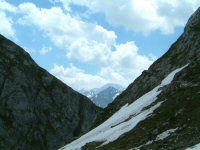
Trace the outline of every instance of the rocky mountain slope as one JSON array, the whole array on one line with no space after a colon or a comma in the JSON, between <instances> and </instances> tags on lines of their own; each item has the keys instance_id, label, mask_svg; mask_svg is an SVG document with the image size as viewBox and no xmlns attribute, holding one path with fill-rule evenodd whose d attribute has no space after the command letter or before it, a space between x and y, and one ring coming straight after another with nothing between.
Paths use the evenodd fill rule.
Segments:
<instances>
[{"instance_id":1,"label":"rocky mountain slope","mask_svg":"<svg viewBox=\"0 0 200 150\"><path fill-rule=\"evenodd\" d=\"M180 37L161 58L156 61L148 70L146 70L120 95L102 112L96 124L97 127L79 139L71 143L63 148L69 150L77 147L81 147L84 149L120 150L137 149L142 149L147 150L151 149L155 150L159 149L180 150L187 148L200 143L200 63L200 7L190 18L184 30L184 32ZM77 146L74 145L77 141L81 142Z\"/></svg>"},{"instance_id":2,"label":"rocky mountain slope","mask_svg":"<svg viewBox=\"0 0 200 150\"><path fill-rule=\"evenodd\" d=\"M100 108L96 107L88 98L80 94L69 87L43 69L38 66L24 50L1 35L0 36L0 149L5 150L15 149L16 150L38 150L57 149L66 143L88 131L96 120Z\"/></svg>"},{"instance_id":3,"label":"rocky mountain slope","mask_svg":"<svg viewBox=\"0 0 200 150\"><path fill-rule=\"evenodd\" d=\"M113 101L123 90L123 87L119 85L115 84L107 84L105 85L104 86L100 88L96 88L89 91L85 90L81 90L80 93L81 93L89 98L98 106L102 108L108 107L106 106Z\"/></svg>"}]
</instances>

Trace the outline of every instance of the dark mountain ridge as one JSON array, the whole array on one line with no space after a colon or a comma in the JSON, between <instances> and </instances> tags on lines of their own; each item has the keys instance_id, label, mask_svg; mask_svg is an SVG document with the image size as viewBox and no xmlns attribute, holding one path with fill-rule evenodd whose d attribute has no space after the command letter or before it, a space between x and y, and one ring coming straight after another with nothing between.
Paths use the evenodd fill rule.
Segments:
<instances>
[{"instance_id":1,"label":"dark mountain ridge","mask_svg":"<svg viewBox=\"0 0 200 150\"><path fill-rule=\"evenodd\" d=\"M80 94L69 87L40 67L33 61L29 54L20 47L15 44L1 35L0 36L0 149L7 150L13 149L20 150L32 150L39 149L37 150L57 149L66 143L81 135L89 130L97 118L100 108L96 107L88 98Z\"/></svg>"}]
</instances>

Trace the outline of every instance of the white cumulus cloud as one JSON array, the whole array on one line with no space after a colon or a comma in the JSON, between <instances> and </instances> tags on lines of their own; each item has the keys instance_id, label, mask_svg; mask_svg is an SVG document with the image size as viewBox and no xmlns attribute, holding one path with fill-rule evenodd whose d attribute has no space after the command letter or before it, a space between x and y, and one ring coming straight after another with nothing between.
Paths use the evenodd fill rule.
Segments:
<instances>
[{"instance_id":1,"label":"white cumulus cloud","mask_svg":"<svg viewBox=\"0 0 200 150\"><path fill-rule=\"evenodd\" d=\"M0 10L9 11L10 12L14 12L15 13L17 9L18 8L13 5L9 3L4 0L0 0Z\"/></svg>"},{"instance_id":2,"label":"white cumulus cloud","mask_svg":"<svg viewBox=\"0 0 200 150\"><path fill-rule=\"evenodd\" d=\"M87 88L87 89L101 86L106 83L117 83L126 86L136 78L143 70L148 68L152 64L155 59L145 56L139 54L139 49L136 45L134 41L130 41L125 43L119 44L116 42L117 36L114 31L110 31L97 24L92 23L84 21L81 18L73 16L68 12L63 11L60 7L53 7L48 9L44 8L37 8L34 4L30 3L26 3L19 5L19 10L24 16L17 21L23 25L33 25L37 27L48 35L54 44L66 50L66 54L67 58L74 59L80 63L91 63L100 69L99 73L95 75L91 75L83 70L72 65L66 68L61 65L54 65L51 71L52 73L69 85L75 88ZM44 54L50 50L43 49L40 54Z\"/></svg>"},{"instance_id":3,"label":"white cumulus cloud","mask_svg":"<svg viewBox=\"0 0 200 150\"><path fill-rule=\"evenodd\" d=\"M116 32L106 30L102 26L98 25L88 22L83 21L79 18L71 16L69 13L65 13L61 8L57 7L53 7L49 9L41 8L36 7L33 3L25 3L20 5L19 6L20 12L25 15L19 19L19 23L24 25L28 25L32 24L40 28L41 30L46 32L47 34L56 45L66 49L68 58L72 58L74 57L79 58L82 56L80 60L85 62L89 61L94 60L99 53L105 53L105 48L110 47L114 44L117 37ZM104 61L101 58L100 61Z\"/></svg>"},{"instance_id":4,"label":"white cumulus cloud","mask_svg":"<svg viewBox=\"0 0 200 150\"><path fill-rule=\"evenodd\" d=\"M0 33L4 35L4 36L11 37L15 37L15 30L13 26L13 23L12 18L8 17L4 12L0 11Z\"/></svg>"},{"instance_id":5,"label":"white cumulus cloud","mask_svg":"<svg viewBox=\"0 0 200 150\"><path fill-rule=\"evenodd\" d=\"M117 45L116 46L116 51L113 51L110 57L109 61L110 66L120 73L123 76L130 82L130 80L134 80L137 76L139 76L141 72L149 67L155 60L155 58L153 59L147 56L140 55L138 52L139 52L139 48L136 46L135 42L131 41L123 44Z\"/></svg>"},{"instance_id":6,"label":"white cumulus cloud","mask_svg":"<svg viewBox=\"0 0 200 150\"><path fill-rule=\"evenodd\" d=\"M16 32L13 26L13 21L11 17L8 17L6 13L9 12L15 13L16 11L16 7L13 5L9 3L4 0L0 0L0 33L4 35L4 36L16 38L15 37Z\"/></svg>"},{"instance_id":7,"label":"white cumulus cloud","mask_svg":"<svg viewBox=\"0 0 200 150\"><path fill-rule=\"evenodd\" d=\"M95 58L97 59L101 58L105 58L105 64L101 64L101 65L97 67L100 67L100 72L95 75L93 75L89 74L78 68L72 65L69 67L65 68L61 65L54 65L53 69L51 70L51 74L52 73L67 84L71 86L76 89L83 89L81 88L90 89L96 87L100 87L105 84L108 83L113 83L120 84L125 87L129 84L136 78L140 75L143 70L148 69L148 67L152 64L155 59L141 55L138 52L138 48L133 41L124 44L116 45L116 50L114 51L108 50L109 52L104 54L102 53L96 56Z\"/></svg>"},{"instance_id":8,"label":"white cumulus cloud","mask_svg":"<svg viewBox=\"0 0 200 150\"><path fill-rule=\"evenodd\" d=\"M160 30L164 34L168 34L173 33L177 26L184 26L189 17L200 5L200 1L198 0L141 0L104 0L106 1L98 0L55 0L62 2L64 6L68 10L70 10L70 4L73 4L85 6L89 8L90 12L95 13L100 12L104 13L106 17L108 22L112 25L117 26L122 26L126 28L137 32L141 32L145 34L149 34L151 32L156 30Z\"/></svg>"},{"instance_id":9,"label":"white cumulus cloud","mask_svg":"<svg viewBox=\"0 0 200 150\"><path fill-rule=\"evenodd\" d=\"M50 72L53 74L68 85L72 87L77 90L86 89L90 89L100 87L109 82L97 75L92 75L85 72L85 71L78 68L71 64L70 66L65 68L61 65L57 65L55 64L53 68L52 68Z\"/></svg>"}]
</instances>

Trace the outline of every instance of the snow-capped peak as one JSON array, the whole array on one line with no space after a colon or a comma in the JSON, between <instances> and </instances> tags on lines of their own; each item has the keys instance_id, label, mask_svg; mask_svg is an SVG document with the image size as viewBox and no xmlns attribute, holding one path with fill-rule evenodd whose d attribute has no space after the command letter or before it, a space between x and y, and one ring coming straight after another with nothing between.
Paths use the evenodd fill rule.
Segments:
<instances>
[{"instance_id":1,"label":"snow-capped peak","mask_svg":"<svg viewBox=\"0 0 200 150\"><path fill-rule=\"evenodd\" d=\"M79 92L81 93L89 98L98 106L104 108L110 103L122 92L124 88L121 85L110 83L108 84L107 84L101 87L102 88L97 88L89 90L90 91L84 90L84 89Z\"/></svg>"}]
</instances>

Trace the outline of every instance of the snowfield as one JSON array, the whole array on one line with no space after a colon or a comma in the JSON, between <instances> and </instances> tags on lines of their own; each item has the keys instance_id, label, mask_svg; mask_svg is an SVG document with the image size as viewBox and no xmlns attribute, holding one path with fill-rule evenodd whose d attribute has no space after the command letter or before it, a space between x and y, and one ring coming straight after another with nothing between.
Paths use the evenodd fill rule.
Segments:
<instances>
[{"instance_id":1,"label":"snowfield","mask_svg":"<svg viewBox=\"0 0 200 150\"><path fill-rule=\"evenodd\" d=\"M198 144L196 145L186 149L187 150L200 150L200 144Z\"/></svg>"},{"instance_id":2,"label":"snowfield","mask_svg":"<svg viewBox=\"0 0 200 150\"><path fill-rule=\"evenodd\" d=\"M187 66L188 65L185 66L177 69L170 73L161 83L161 84L156 87L152 90L141 97L129 105L127 104L124 106L117 112L106 121L99 126L82 136L78 139L63 147L62 150L78 150L82 147L88 143L93 142L103 142L102 146L116 140L122 135L128 132L134 128L138 123L147 118L163 103L159 102L156 104L147 109L145 109L146 107L151 105L157 100L157 96L163 91L158 89L165 86L171 83L174 78L175 74L179 72ZM161 139L167 136L169 132L165 133L159 137Z\"/></svg>"}]
</instances>

